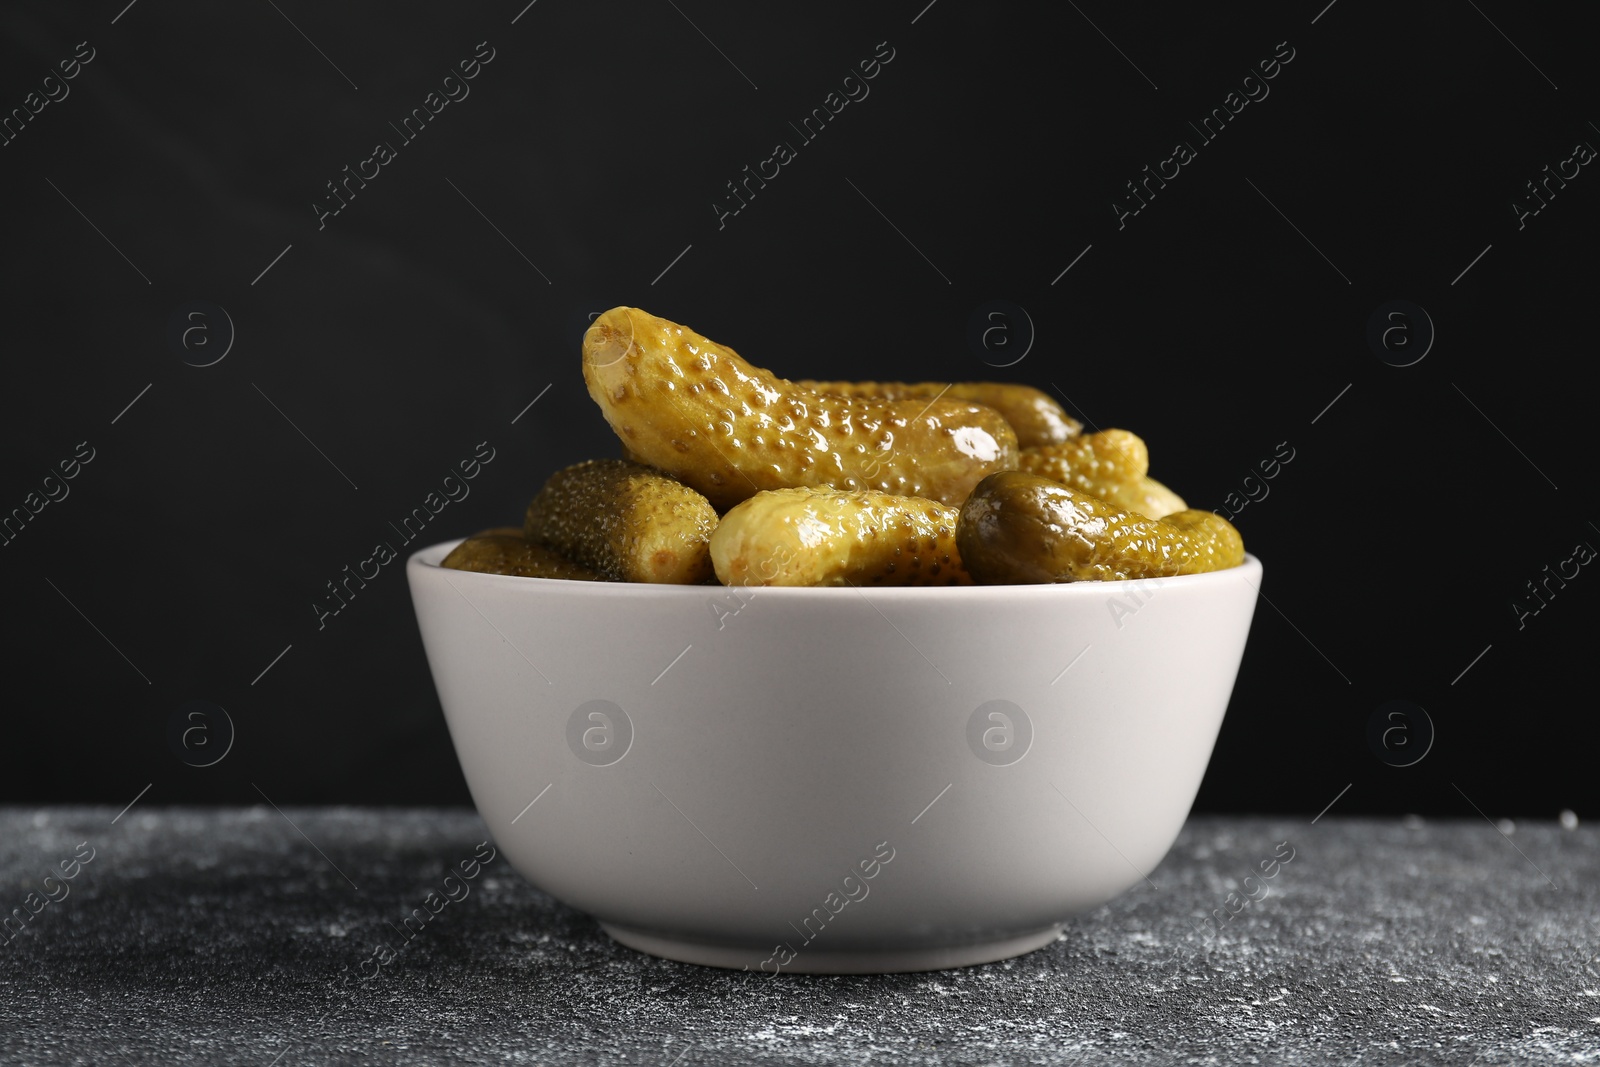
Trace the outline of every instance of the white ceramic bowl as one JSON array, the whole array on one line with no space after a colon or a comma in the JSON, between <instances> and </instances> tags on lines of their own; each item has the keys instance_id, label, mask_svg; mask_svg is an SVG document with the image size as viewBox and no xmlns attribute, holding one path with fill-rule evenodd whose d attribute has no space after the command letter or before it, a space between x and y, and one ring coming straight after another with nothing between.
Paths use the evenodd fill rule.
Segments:
<instances>
[{"instance_id":1,"label":"white ceramic bowl","mask_svg":"<svg viewBox=\"0 0 1600 1067\"><path fill-rule=\"evenodd\" d=\"M1137 883L1159 863L1185 820L1208 761L1242 658L1262 571L1259 561L1214 574L1108 583L950 588L802 589L588 583L488 575L439 568L453 541L414 553L406 568L427 655L458 756L478 810L511 863L541 889L590 914L620 943L669 959L751 970L834 973L927 970L1000 960L1051 942L1066 917L1103 903Z\"/></svg>"}]
</instances>

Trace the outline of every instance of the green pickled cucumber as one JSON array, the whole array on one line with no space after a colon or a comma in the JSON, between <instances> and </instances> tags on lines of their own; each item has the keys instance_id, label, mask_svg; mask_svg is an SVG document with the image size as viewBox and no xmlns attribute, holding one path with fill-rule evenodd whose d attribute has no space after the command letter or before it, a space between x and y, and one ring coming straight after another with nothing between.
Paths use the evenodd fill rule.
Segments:
<instances>
[{"instance_id":1,"label":"green pickled cucumber","mask_svg":"<svg viewBox=\"0 0 1600 1067\"><path fill-rule=\"evenodd\" d=\"M1017 433L999 412L983 404L949 398L890 400L814 393L749 363L735 351L671 321L623 305L598 316L583 337L583 373L590 394L628 451L696 489L723 511L762 490L807 486L873 490L929 498L956 507L983 475L1016 466Z\"/></svg>"},{"instance_id":2,"label":"green pickled cucumber","mask_svg":"<svg viewBox=\"0 0 1600 1067\"><path fill-rule=\"evenodd\" d=\"M503 527L486 531L464 541L451 551L441 563L442 567L467 571L527 577L593 581L601 579L601 575L589 568L569 561L547 547L527 540L520 529Z\"/></svg>"},{"instance_id":3,"label":"green pickled cucumber","mask_svg":"<svg viewBox=\"0 0 1600 1067\"><path fill-rule=\"evenodd\" d=\"M1025 584L1162 577L1226 569L1244 562L1243 539L1228 521L1209 511L1185 510L1155 520L1042 476L1020 471L991 474L980 482L962 507L955 534L960 557L973 578L981 584Z\"/></svg>"},{"instance_id":4,"label":"green pickled cucumber","mask_svg":"<svg viewBox=\"0 0 1600 1067\"><path fill-rule=\"evenodd\" d=\"M1066 413L1059 403L1037 388L1019 384L992 382L908 382L874 381L798 380L793 385L813 392L850 397L873 397L888 400L931 399L940 398L970 401L988 406L999 412L1015 431L1019 448L1030 448L1063 442L1081 434L1083 424Z\"/></svg>"},{"instance_id":5,"label":"green pickled cucumber","mask_svg":"<svg viewBox=\"0 0 1600 1067\"><path fill-rule=\"evenodd\" d=\"M556 472L528 506L524 527L525 536L613 580L651 583L698 584L713 576L708 542L717 523L717 513L703 495L658 470L626 460L604 459L583 462Z\"/></svg>"}]
</instances>

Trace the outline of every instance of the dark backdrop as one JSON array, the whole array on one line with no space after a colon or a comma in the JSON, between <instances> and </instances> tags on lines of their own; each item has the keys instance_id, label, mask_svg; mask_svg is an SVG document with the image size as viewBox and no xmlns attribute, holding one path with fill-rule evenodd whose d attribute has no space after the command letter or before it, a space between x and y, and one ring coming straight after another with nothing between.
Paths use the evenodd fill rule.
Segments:
<instances>
[{"instance_id":1,"label":"dark backdrop","mask_svg":"<svg viewBox=\"0 0 1600 1067\"><path fill-rule=\"evenodd\" d=\"M1600 144L1591 42L1571 12L1494 3L1161 5L973 3L746 5L713 0L412 6L115 1L5 5L0 104L12 117L0 155L5 204L2 508L61 497L9 528L0 556L6 591L4 800L127 802L259 802L372 802L466 802L398 563L319 629L313 602L484 441L495 458L427 530L429 542L516 520L551 470L617 448L582 387L576 339L590 313L627 302L694 326L786 376L1019 380L1061 393L1094 426L1131 428L1150 443L1154 473L1201 507L1227 508L1266 568L1265 595L1199 805L1211 809L1391 812L1540 817L1594 809L1592 750L1583 746L1599 578L1574 558L1538 606L1525 588L1599 540L1591 433L1595 224L1600 184L1578 143ZM221 763L187 766L169 730L190 700L225 709L238 734ZM726 187L781 142L796 154L736 215ZM809 143L791 125L846 88L857 96ZM348 167L378 173L333 216L327 186ZM400 120L446 89L457 95L409 142ZM1209 142L1195 126L1230 101L1241 110ZM873 54L892 55L869 82L843 80ZM1375 749L1367 734L1374 715L1403 729ZM444 78L477 53L489 58L464 85ZM387 164L363 164L379 140L395 146ZM1130 197L1146 166L1167 180ZM973 319L1002 328L972 345Z\"/></svg>"}]
</instances>

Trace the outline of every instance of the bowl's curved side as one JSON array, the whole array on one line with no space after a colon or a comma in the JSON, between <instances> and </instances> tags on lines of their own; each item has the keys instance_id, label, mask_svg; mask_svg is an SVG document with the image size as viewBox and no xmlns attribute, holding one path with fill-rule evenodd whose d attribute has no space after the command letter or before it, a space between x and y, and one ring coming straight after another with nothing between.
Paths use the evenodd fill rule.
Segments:
<instances>
[{"instance_id":1,"label":"bowl's curved side","mask_svg":"<svg viewBox=\"0 0 1600 1067\"><path fill-rule=\"evenodd\" d=\"M413 555L407 571L431 669L474 800L510 861L543 889L633 936L634 943L700 945L702 953L665 953L726 965L842 970L839 959L911 959L931 948L960 963L964 946L1034 943L1069 914L1099 904L1144 878L1170 847L1197 793L1242 657L1262 571L1254 557L1234 571L1159 581L943 590L807 590L608 587L447 571L436 566L448 545Z\"/></svg>"}]
</instances>

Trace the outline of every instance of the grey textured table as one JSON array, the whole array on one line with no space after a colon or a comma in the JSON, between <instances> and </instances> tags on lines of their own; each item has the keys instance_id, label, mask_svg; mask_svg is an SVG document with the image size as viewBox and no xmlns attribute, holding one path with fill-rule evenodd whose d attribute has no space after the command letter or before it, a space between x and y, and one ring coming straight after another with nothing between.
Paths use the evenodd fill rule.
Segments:
<instances>
[{"instance_id":1,"label":"grey textured table","mask_svg":"<svg viewBox=\"0 0 1600 1067\"><path fill-rule=\"evenodd\" d=\"M716 971L647 957L612 943L592 920L534 889L497 857L468 880L444 880L489 835L471 811L340 809L163 809L143 803L115 821L116 809L0 810L0 908L18 910L0 943L0 1062L36 1064L597 1063L603 1064L796 1063L1415 1063L1600 1062L1600 833L1523 823L1507 838L1488 823L1194 818L1153 877L1111 904L1074 919L1053 945L1013 961L955 971L871 977L816 977ZM1202 925L1262 859L1289 853L1294 857L1215 934ZM438 914L406 940L401 922L427 900ZM43 880L64 861L75 877Z\"/></svg>"}]
</instances>

